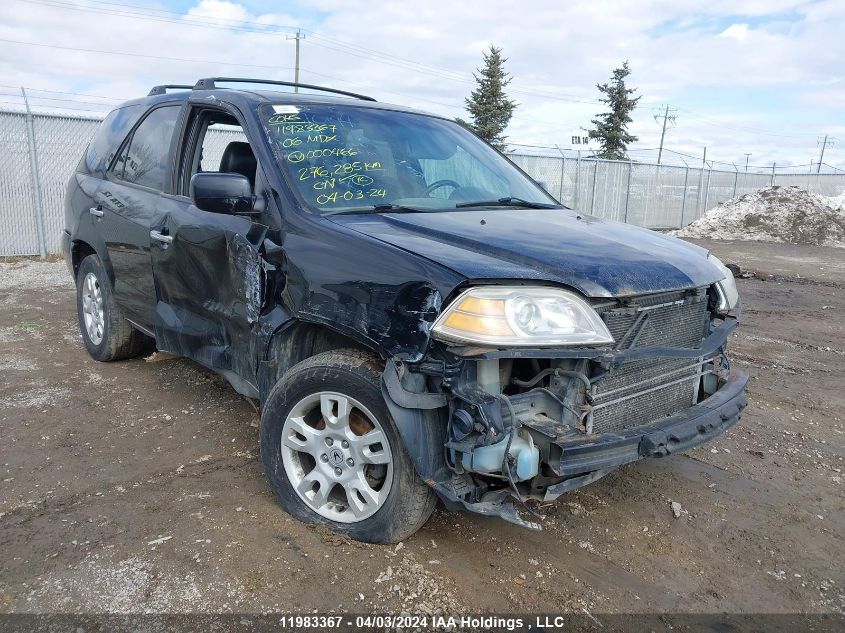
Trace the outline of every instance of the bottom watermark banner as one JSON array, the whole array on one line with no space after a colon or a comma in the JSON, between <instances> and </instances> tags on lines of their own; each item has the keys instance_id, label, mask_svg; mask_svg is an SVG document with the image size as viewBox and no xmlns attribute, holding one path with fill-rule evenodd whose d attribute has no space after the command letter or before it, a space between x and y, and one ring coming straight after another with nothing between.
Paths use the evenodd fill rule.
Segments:
<instances>
[{"instance_id":1,"label":"bottom watermark banner","mask_svg":"<svg viewBox=\"0 0 845 633\"><path fill-rule=\"evenodd\" d=\"M715 633L824 633L845 631L845 614L521 614L505 615L471 614L414 615L410 614L313 614L0 614L0 630L4 633L171 633L194 632L258 633L282 631L336 631L340 633L376 631L464 631L553 633L564 632L592 632Z\"/></svg>"}]
</instances>

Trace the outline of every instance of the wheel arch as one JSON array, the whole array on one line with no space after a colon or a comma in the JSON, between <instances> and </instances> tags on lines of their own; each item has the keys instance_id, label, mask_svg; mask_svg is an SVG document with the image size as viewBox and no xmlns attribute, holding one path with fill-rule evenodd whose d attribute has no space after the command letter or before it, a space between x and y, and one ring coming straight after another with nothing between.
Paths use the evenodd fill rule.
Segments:
<instances>
[{"instance_id":1,"label":"wheel arch","mask_svg":"<svg viewBox=\"0 0 845 633\"><path fill-rule=\"evenodd\" d=\"M298 363L323 352L341 349L354 349L371 353L384 361L385 353L372 343L361 338L352 336L324 324L297 319L277 329L269 339L258 369L259 392L262 406L272 388L285 372Z\"/></svg>"},{"instance_id":2,"label":"wheel arch","mask_svg":"<svg viewBox=\"0 0 845 633\"><path fill-rule=\"evenodd\" d=\"M71 262L74 279L77 277L79 268L83 260L90 255L97 255L101 262L111 283L114 284L114 275L112 267L106 251L104 249L98 250L88 241L76 238L71 240Z\"/></svg>"}]
</instances>

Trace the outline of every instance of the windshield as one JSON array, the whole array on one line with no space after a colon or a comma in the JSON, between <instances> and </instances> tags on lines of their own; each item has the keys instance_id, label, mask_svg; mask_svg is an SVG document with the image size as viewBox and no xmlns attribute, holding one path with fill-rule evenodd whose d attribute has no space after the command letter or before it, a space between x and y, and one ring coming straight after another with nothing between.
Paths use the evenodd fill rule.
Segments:
<instances>
[{"instance_id":1,"label":"windshield","mask_svg":"<svg viewBox=\"0 0 845 633\"><path fill-rule=\"evenodd\" d=\"M308 205L324 214L361 211L414 210L429 211L452 210L478 203L487 203L491 206L560 206L551 197L504 158L457 123L425 115L340 105L267 105L260 108L259 113L270 139L276 159Z\"/></svg>"}]
</instances>

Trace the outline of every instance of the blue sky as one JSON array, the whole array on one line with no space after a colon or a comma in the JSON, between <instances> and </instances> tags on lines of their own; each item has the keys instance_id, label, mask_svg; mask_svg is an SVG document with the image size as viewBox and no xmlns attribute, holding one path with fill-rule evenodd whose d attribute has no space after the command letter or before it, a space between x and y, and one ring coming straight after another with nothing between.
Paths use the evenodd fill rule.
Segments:
<instances>
[{"instance_id":1,"label":"blue sky","mask_svg":"<svg viewBox=\"0 0 845 633\"><path fill-rule=\"evenodd\" d=\"M643 95L631 129L641 140L632 147L634 158L653 157L661 131L653 116L664 104L676 109L676 124L666 132L667 149L698 158L706 144L711 159L742 164L750 151L752 164L808 164L818 157L817 137L828 134L841 140L826 152L826 162L845 168L845 4L839 0L798 1L794 0L605 2L542 0L511 2L473 0L413 2L338 0L269 1L179 0L4 0L0 13L0 41L0 58L3 86L0 107L15 107L14 86L27 85L36 107L102 111L118 99L141 95L157 82L191 82L201 75L232 74L292 79L293 43L285 37L298 25L307 33L302 46L302 80L370 93L381 100L401 103L450 116L463 116L463 99L473 87L471 73L480 63L482 49L493 43L503 48L514 80L509 89L519 105L508 132L512 143L569 147L570 139L601 110L594 84L606 81L615 66L628 59L633 71L629 82Z\"/></svg>"}]
</instances>

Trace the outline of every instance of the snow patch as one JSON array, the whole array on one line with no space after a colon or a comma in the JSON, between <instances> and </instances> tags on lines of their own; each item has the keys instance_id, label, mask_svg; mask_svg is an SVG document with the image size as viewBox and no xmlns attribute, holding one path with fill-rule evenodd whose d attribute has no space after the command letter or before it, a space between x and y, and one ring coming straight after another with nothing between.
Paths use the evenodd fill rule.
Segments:
<instances>
[{"instance_id":1,"label":"snow patch","mask_svg":"<svg viewBox=\"0 0 845 633\"><path fill-rule=\"evenodd\" d=\"M845 194L834 197L827 197L795 187L773 186L726 201L711 209L701 218L675 233L679 237L731 240L758 241L807 245L845 247Z\"/></svg>"}]
</instances>

